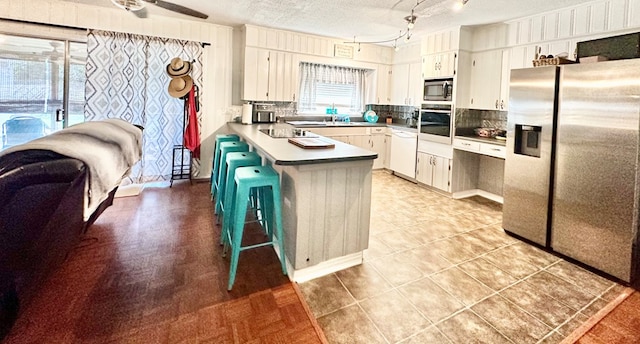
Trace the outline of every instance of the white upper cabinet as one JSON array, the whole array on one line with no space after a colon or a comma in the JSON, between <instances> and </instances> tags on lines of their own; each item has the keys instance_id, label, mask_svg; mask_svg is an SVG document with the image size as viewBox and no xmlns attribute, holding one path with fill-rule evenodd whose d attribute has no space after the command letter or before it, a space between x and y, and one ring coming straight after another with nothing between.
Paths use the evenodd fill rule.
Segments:
<instances>
[{"instance_id":1,"label":"white upper cabinet","mask_svg":"<svg viewBox=\"0 0 640 344\"><path fill-rule=\"evenodd\" d=\"M502 50L491 50L483 52L471 54L472 61L471 64L471 75L470 98L468 101L468 108L487 110L499 110L501 99L502 65Z\"/></svg>"},{"instance_id":2,"label":"white upper cabinet","mask_svg":"<svg viewBox=\"0 0 640 344\"><path fill-rule=\"evenodd\" d=\"M410 63L409 69L409 73L408 98L409 98L408 105L411 105L419 107L422 102L424 84L423 83L422 70L422 66L421 62Z\"/></svg>"},{"instance_id":3,"label":"white upper cabinet","mask_svg":"<svg viewBox=\"0 0 640 344\"><path fill-rule=\"evenodd\" d=\"M455 73L455 63L457 55L455 51L450 51L448 52L426 55L422 57L422 70L423 78L426 79L444 77L452 77Z\"/></svg>"},{"instance_id":4,"label":"white upper cabinet","mask_svg":"<svg viewBox=\"0 0 640 344\"><path fill-rule=\"evenodd\" d=\"M421 52L422 60L422 75L424 79L447 77L452 77L455 73L456 57L456 53L459 48L460 34L459 27L453 29L431 34L425 37L422 42Z\"/></svg>"},{"instance_id":5,"label":"white upper cabinet","mask_svg":"<svg viewBox=\"0 0 640 344\"><path fill-rule=\"evenodd\" d=\"M250 47L245 47L244 82L242 99L246 100L263 101L295 101L298 87L298 81L299 69L297 56L293 54L285 52L271 51L265 49Z\"/></svg>"},{"instance_id":6,"label":"white upper cabinet","mask_svg":"<svg viewBox=\"0 0 640 344\"><path fill-rule=\"evenodd\" d=\"M379 104L387 105L391 104L392 99L391 88L391 78L392 70L390 65L378 65L376 76L377 80L376 95L375 99L372 102Z\"/></svg>"},{"instance_id":7,"label":"white upper cabinet","mask_svg":"<svg viewBox=\"0 0 640 344\"><path fill-rule=\"evenodd\" d=\"M392 77L391 81L392 94L391 103L397 105L408 105L419 106L422 100L423 85L422 72L422 65L419 61L414 63L405 63L393 65L392 70Z\"/></svg>"},{"instance_id":8,"label":"white upper cabinet","mask_svg":"<svg viewBox=\"0 0 640 344\"><path fill-rule=\"evenodd\" d=\"M485 110L499 110L504 111L508 110L508 93L511 63L510 65L511 49L498 49L477 53L471 53L471 75L468 99L462 103L463 107Z\"/></svg>"},{"instance_id":9,"label":"white upper cabinet","mask_svg":"<svg viewBox=\"0 0 640 344\"><path fill-rule=\"evenodd\" d=\"M470 73L468 95L464 97L457 97L463 107L485 110L506 110L507 106L510 64L509 65L510 49L504 49L507 39L508 26L503 24L496 24L477 28L472 32L472 48L477 51L470 54L469 59L463 62L470 64Z\"/></svg>"},{"instance_id":10,"label":"white upper cabinet","mask_svg":"<svg viewBox=\"0 0 640 344\"><path fill-rule=\"evenodd\" d=\"M262 101L269 100L269 74L270 70L269 59L269 51L262 49L250 47L245 47L244 79L242 99L247 100L251 100Z\"/></svg>"},{"instance_id":11,"label":"white upper cabinet","mask_svg":"<svg viewBox=\"0 0 640 344\"><path fill-rule=\"evenodd\" d=\"M500 97L499 110L507 111L509 107L508 100L509 102L510 73L511 67L510 61L511 55L511 50L509 49L502 50L501 72L500 93Z\"/></svg>"},{"instance_id":12,"label":"white upper cabinet","mask_svg":"<svg viewBox=\"0 0 640 344\"><path fill-rule=\"evenodd\" d=\"M285 52L269 51L269 100L274 101L296 101L296 94L298 90L299 63L297 59L297 55Z\"/></svg>"}]
</instances>

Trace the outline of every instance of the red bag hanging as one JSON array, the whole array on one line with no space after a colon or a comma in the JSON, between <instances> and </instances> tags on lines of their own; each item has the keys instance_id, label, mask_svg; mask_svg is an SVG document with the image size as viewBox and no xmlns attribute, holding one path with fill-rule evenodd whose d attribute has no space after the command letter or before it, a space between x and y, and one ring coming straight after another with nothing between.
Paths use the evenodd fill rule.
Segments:
<instances>
[{"instance_id":1,"label":"red bag hanging","mask_svg":"<svg viewBox=\"0 0 640 344\"><path fill-rule=\"evenodd\" d=\"M191 89L188 96L187 105L187 114L188 122L185 129L184 138L184 146L189 149L192 153L192 158L200 158L200 140L198 128L197 113L196 103L195 98L195 84Z\"/></svg>"}]
</instances>

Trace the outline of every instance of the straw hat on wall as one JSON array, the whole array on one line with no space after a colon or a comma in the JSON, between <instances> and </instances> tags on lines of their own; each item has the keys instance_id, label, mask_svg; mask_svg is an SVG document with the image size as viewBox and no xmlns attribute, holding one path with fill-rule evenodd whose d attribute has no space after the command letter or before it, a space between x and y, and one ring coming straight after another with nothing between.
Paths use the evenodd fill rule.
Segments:
<instances>
[{"instance_id":1,"label":"straw hat on wall","mask_svg":"<svg viewBox=\"0 0 640 344\"><path fill-rule=\"evenodd\" d=\"M168 91L169 95L175 98L180 98L186 95L190 91L193 86L193 80L189 75L185 75L185 76L173 78L170 82L168 87Z\"/></svg>"},{"instance_id":2,"label":"straw hat on wall","mask_svg":"<svg viewBox=\"0 0 640 344\"><path fill-rule=\"evenodd\" d=\"M174 57L171 61L167 66L166 69L167 74L172 78L176 78L185 76L189 74L192 69L192 65L190 61L185 61L178 57Z\"/></svg>"}]
</instances>

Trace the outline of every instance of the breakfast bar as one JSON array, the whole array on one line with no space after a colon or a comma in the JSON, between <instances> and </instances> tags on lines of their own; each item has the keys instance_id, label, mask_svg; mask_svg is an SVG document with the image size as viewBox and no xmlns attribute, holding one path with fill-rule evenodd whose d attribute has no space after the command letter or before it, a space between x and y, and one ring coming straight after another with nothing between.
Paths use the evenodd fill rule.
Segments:
<instances>
[{"instance_id":1,"label":"breakfast bar","mask_svg":"<svg viewBox=\"0 0 640 344\"><path fill-rule=\"evenodd\" d=\"M290 280L302 282L362 263L362 251L368 247L371 201L372 166L377 153L298 129L288 124L261 124L245 125L237 123L227 123L228 132L237 134L253 148L263 159L263 164L270 164L280 175L284 234L285 258L277 246L276 251L281 259L286 259ZM302 137L326 143L329 148L304 148L289 142L289 138Z\"/></svg>"}]
</instances>

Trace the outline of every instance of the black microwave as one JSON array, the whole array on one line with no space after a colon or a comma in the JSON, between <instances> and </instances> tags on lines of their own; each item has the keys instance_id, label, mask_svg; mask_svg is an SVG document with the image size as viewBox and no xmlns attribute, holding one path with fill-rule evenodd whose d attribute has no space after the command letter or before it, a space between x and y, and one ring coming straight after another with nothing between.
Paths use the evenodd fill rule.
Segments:
<instances>
[{"instance_id":1,"label":"black microwave","mask_svg":"<svg viewBox=\"0 0 640 344\"><path fill-rule=\"evenodd\" d=\"M452 101L453 83L453 79L449 78L447 79L432 79L424 81L424 86L423 101Z\"/></svg>"}]
</instances>

